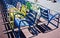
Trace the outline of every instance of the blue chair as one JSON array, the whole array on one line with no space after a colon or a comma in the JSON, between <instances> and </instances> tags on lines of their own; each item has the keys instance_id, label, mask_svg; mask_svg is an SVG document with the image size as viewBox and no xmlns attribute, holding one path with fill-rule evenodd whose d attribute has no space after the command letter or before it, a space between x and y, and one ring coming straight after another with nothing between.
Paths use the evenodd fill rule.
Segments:
<instances>
[{"instance_id":1,"label":"blue chair","mask_svg":"<svg viewBox=\"0 0 60 38\"><path fill-rule=\"evenodd\" d=\"M25 5L26 1L25 0L21 1L23 0L1 0L2 3L4 7L3 8L4 10L2 11L6 12L2 14L5 14L6 18L8 15L7 10L9 5L11 5L15 7L16 7L17 3L17 2L21 2L20 3Z\"/></svg>"},{"instance_id":2,"label":"blue chair","mask_svg":"<svg viewBox=\"0 0 60 38\"><path fill-rule=\"evenodd\" d=\"M15 17L14 22L16 27L17 26L19 30L18 33L20 37L20 27L27 26L29 26L29 30L31 30L35 36L36 34L37 36L38 32L34 25L36 21L36 19L37 13L35 11L31 10L30 11L26 16L24 19L20 19ZM20 14L15 14L18 15ZM34 27L31 27L32 26ZM17 35L17 34L16 33L16 35Z\"/></svg>"},{"instance_id":3,"label":"blue chair","mask_svg":"<svg viewBox=\"0 0 60 38\"><path fill-rule=\"evenodd\" d=\"M57 25L54 24L50 21L57 19L57 17L55 16L60 15L58 13L54 15L50 14L50 10L46 8L42 7L40 9L41 16L39 17L42 18L40 17L44 18L47 22L48 20L47 27L49 24L50 23L56 27L57 29L59 24L57 20Z\"/></svg>"},{"instance_id":4,"label":"blue chair","mask_svg":"<svg viewBox=\"0 0 60 38\"><path fill-rule=\"evenodd\" d=\"M7 19L9 15L9 13L7 11L8 7L11 8L8 6L16 6L18 4L16 3L22 0L1 0L1 1L3 4L4 5L4 9L5 13L2 13L6 16L6 20L8 21L5 22L9 22L9 20ZM9 25L8 23L8 30L11 30L10 26ZM15 35L16 32L15 32L13 28L12 30ZM21 34L22 34L22 33L21 32Z\"/></svg>"}]
</instances>

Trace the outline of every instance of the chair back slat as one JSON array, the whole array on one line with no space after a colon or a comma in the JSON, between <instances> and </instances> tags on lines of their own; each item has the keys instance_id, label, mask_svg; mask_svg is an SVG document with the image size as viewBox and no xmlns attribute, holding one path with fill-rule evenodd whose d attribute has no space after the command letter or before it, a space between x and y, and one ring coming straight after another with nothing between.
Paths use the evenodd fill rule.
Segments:
<instances>
[{"instance_id":1,"label":"chair back slat","mask_svg":"<svg viewBox=\"0 0 60 38\"><path fill-rule=\"evenodd\" d=\"M32 22L35 22L37 14L35 11L31 11L29 14L28 13L26 17L27 19L28 20Z\"/></svg>"},{"instance_id":2,"label":"chair back slat","mask_svg":"<svg viewBox=\"0 0 60 38\"><path fill-rule=\"evenodd\" d=\"M51 10L44 8L40 8L41 17L42 17L47 20L49 20L49 11Z\"/></svg>"},{"instance_id":3,"label":"chair back slat","mask_svg":"<svg viewBox=\"0 0 60 38\"><path fill-rule=\"evenodd\" d=\"M26 14L27 8L25 5L22 5L21 10L21 12L25 17L27 13Z\"/></svg>"}]
</instances>

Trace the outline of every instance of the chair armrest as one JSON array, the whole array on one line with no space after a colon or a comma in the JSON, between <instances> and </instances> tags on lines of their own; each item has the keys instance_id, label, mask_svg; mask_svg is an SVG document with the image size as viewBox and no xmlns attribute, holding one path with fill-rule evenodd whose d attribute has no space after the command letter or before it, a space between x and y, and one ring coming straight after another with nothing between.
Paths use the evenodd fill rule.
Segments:
<instances>
[{"instance_id":1,"label":"chair armrest","mask_svg":"<svg viewBox=\"0 0 60 38\"><path fill-rule=\"evenodd\" d=\"M21 20L20 22L19 20L19 26L20 28L20 23L25 21L26 22L28 23L30 21L25 20Z\"/></svg>"},{"instance_id":2,"label":"chair armrest","mask_svg":"<svg viewBox=\"0 0 60 38\"><path fill-rule=\"evenodd\" d=\"M19 23L24 21L28 22L30 21L25 20L21 20Z\"/></svg>"},{"instance_id":3,"label":"chair armrest","mask_svg":"<svg viewBox=\"0 0 60 38\"><path fill-rule=\"evenodd\" d=\"M50 21L57 15L59 15L59 13L56 14L50 18L52 19L48 20Z\"/></svg>"},{"instance_id":4,"label":"chair armrest","mask_svg":"<svg viewBox=\"0 0 60 38\"><path fill-rule=\"evenodd\" d=\"M14 18L16 15L20 15L24 16L24 15L20 13L16 13L15 15L14 13Z\"/></svg>"}]
</instances>

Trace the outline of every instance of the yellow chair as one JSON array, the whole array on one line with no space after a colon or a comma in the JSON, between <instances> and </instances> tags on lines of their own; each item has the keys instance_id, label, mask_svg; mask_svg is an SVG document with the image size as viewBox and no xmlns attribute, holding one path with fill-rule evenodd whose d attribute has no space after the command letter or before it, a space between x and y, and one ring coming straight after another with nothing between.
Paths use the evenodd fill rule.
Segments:
<instances>
[{"instance_id":1,"label":"yellow chair","mask_svg":"<svg viewBox=\"0 0 60 38\"><path fill-rule=\"evenodd\" d=\"M8 12L9 12L9 18L10 26L13 30L14 26L14 16L17 12L20 13L20 11L18 9L14 8L10 8ZM16 17L18 17L17 15Z\"/></svg>"},{"instance_id":2,"label":"yellow chair","mask_svg":"<svg viewBox=\"0 0 60 38\"><path fill-rule=\"evenodd\" d=\"M11 26L11 28L14 28L14 16L16 13L20 13L21 15L16 15L16 18L20 18L23 19L26 16L26 11L27 11L27 9L25 5L22 5L21 11L14 7L13 8L10 8L8 12L9 12L9 21L10 21L10 26ZM22 16L23 15L23 16Z\"/></svg>"}]
</instances>

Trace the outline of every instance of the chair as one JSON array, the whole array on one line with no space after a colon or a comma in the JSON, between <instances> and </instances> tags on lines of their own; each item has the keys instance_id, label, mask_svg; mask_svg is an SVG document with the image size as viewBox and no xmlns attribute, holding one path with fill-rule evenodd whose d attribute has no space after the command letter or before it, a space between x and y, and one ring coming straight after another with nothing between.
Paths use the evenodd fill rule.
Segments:
<instances>
[{"instance_id":1,"label":"chair","mask_svg":"<svg viewBox=\"0 0 60 38\"><path fill-rule=\"evenodd\" d=\"M58 13L54 15L50 14L50 9L44 8L45 7L40 7L40 15L41 13L40 17L41 19L41 17L45 19L47 22L48 20L47 27L49 24L50 23L56 27L57 29L59 24L57 20L57 25L54 24L50 21L57 19L57 17L55 16L60 15Z\"/></svg>"},{"instance_id":2,"label":"chair","mask_svg":"<svg viewBox=\"0 0 60 38\"><path fill-rule=\"evenodd\" d=\"M32 6L30 2L28 0L26 3L27 9L29 9L30 10Z\"/></svg>"},{"instance_id":3,"label":"chair","mask_svg":"<svg viewBox=\"0 0 60 38\"><path fill-rule=\"evenodd\" d=\"M20 35L20 27L27 26L29 26L29 30L31 30L34 34L35 35L39 34L38 33L38 32L34 26L35 22L36 24L36 19L37 13L35 11L31 10L30 11L26 16L24 19L15 18L14 20L15 26L17 26L19 30L18 34ZM15 14L18 15L20 14ZM33 25L33 29L32 27Z\"/></svg>"},{"instance_id":4,"label":"chair","mask_svg":"<svg viewBox=\"0 0 60 38\"><path fill-rule=\"evenodd\" d=\"M16 15L19 16L15 18L18 18L23 19L26 15L26 10L25 5L22 5L21 11L20 11L15 8L10 9L12 10L12 9L16 12L13 12L9 13L11 18L9 19L13 19L9 21L13 21L11 24L13 28L12 29L16 37L17 38L18 38L19 35L17 34L16 36L16 32L14 30L14 25L15 27L14 20L14 15L17 16L14 14L19 14L21 16ZM21 31L20 29L19 33ZM17 21L18 21L18 20L17 19Z\"/></svg>"},{"instance_id":5,"label":"chair","mask_svg":"<svg viewBox=\"0 0 60 38\"><path fill-rule=\"evenodd\" d=\"M5 4L5 7L7 12L5 13L7 17L8 18L9 15L9 19L8 20L10 20L9 22L10 22L10 26L12 24L12 26L11 26L13 28L14 24L12 22L10 22L12 20L13 21L14 20L14 15L13 15L14 13L8 13L8 10L11 8L12 8L12 10L18 11L16 13L23 13L26 16L26 10L23 10L23 8L25 8L25 6L24 5L22 5L22 9L21 9L21 12L20 12L20 10L16 9L13 4L14 4L14 2L13 1L9 1L7 0L7 1L3 0L4 4ZM15 0L16 2L15 3L19 1ZM22 19L24 16L21 16ZM25 12L25 14L23 13L23 11ZM10 20L10 18L12 19ZM15 5L16 6L16 4ZM12 4L13 3L13 4Z\"/></svg>"}]
</instances>

